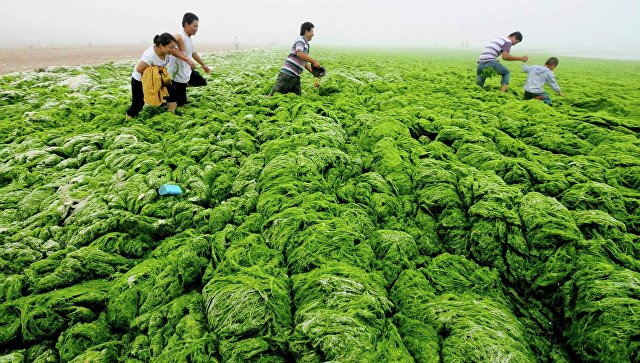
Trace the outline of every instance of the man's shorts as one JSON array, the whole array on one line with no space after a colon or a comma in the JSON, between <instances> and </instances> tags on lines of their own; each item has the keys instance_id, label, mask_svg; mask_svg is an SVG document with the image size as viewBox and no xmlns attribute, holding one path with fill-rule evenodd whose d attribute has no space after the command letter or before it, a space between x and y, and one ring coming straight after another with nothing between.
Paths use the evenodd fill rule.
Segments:
<instances>
[{"instance_id":1,"label":"man's shorts","mask_svg":"<svg viewBox=\"0 0 640 363\"><path fill-rule=\"evenodd\" d=\"M290 75L281 71L278 76L276 83L271 90L271 94L274 94L275 92L279 92L284 94L289 93L294 93L301 96L301 88L300 77Z\"/></svg>"},{"instance_id":2,"label":"man's shorts","mask_svg":"<svg viewBox=\"0 0 640 363\"><path fill-rule=\"evenodd\" d=\"M179 82L173 81L173 84L176 90L175 99L177 103L177 106L182 106L187 104L187 85L194 87L206 86L207 84L206 80L197 71L193 70L190 77L188 84Z\"/></svg>"}]
</instances>

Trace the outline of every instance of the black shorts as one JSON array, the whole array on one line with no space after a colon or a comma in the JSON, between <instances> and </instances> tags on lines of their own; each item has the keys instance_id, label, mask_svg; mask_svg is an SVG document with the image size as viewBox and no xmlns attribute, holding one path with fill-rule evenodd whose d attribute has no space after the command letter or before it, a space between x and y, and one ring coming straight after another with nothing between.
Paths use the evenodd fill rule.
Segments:
<instances>
[{"instance_id":1,"label":"black shorts","mask_svg":"<svg viewBox=\"0 0 640 363\"><path fill-rule=\"evenodd\" d=\"M142 109L144 105L144 96L142 82L135 79L131 77L132 100L131 105L127 112L130 117L135 117L139 114ZM169 95L165 99L168 103L172 102L176 102L176 96L178 92L174 84L166 86Z\"/></svg>"},{"instance_id":2,"label":"black shorts","mask_svg":"<svg viewBox=\"0 0 640 363\"><path fill-rule=\"evenodd\" d=\"M182 106L187 104L187 86L198 87L202 86L206 86L207 82L197 71L192 71L190 78L188 83L172 82L174 86L176 91L175 98L178 106Z\"/></svg>"},{"instance_id":3,"label":"black shorts","mask_svg":"<svg viewBox=\"0 0 640 363\"><path fill-rule=\"evenodd\" d=\"M301 96L301 88L300 77L290 75L281 71L278 76L276 83L271 90L271 94L274 94L275 92L279 92L284 94L289 93L294 93Z\"/></svg>"},{"instance_id":4,"label":"black shorts","mask_svg":"<svg viewBox=\"0 0 640 363\"><path fill-rule=\"evenodd\" d=\"M525 91L524 94L524 99L527 100L542 96L543 98L544 96L544 94L531 93L527 91Z\"/></svg>"}]
</instances>

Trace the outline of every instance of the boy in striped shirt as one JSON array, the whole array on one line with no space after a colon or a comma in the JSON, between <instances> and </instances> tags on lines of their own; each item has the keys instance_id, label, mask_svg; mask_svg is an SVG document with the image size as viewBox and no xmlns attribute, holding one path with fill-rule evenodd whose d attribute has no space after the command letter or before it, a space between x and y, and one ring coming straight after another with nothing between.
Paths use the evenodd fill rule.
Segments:
<instances>
[{"instance_id":1,"label":"boy in striped shirt","mask_svg":"<svg viewBox=\"0 0 640 363\"><path fill-rule=\"evenodd\" d=\"M511 47L522 41L523 35L518 31L511 33L507 38L497 38L492 40L484 49L477 62L477 84L483 88L486 78L483 74L483 70L487 68L493 68L496 72L502 76L501 83L501 92L505 92L508 86L510 79L510 73L509 69L499 63L497 59L501 54L503 60L510 61L520 61L524 62L528 61L528 57L526 55L521 57L513 56L510 53Z\"/></svg>"},{"instance_id":2,"label":"boy in striped shirt","mask_svg":"<svg viewBox=\"0 0 640 363\"><path fill-rule=\"evenodd\" d=\"M311 22L306 22L301 25L300 36L294 43L291 50L280 71L276 83L273 87L269 96L273 95L276 91L284 94L292 92L301 95L300 74L306 69L313 74L310 63L315 67L320 67L320 64L313 58L309 56L309 43L314 35L314 26Z\"/></svg>"}]
</instances>

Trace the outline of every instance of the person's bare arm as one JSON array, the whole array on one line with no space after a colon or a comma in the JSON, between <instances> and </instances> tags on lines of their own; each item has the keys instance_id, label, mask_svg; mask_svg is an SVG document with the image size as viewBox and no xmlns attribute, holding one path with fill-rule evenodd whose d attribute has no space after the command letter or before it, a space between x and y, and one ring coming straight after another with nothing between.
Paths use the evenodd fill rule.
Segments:
<instances>
[{"instance_id":1,"label":"person's bare arm","mask_svg":"<svg viewBox=\"0 0 640 363\"><path fill-rule=\"evenodd\" d=\"M174 48L171 54L177 58L182 60L189 64L190 68L193 69L195 68L195 63L191 60L185 55L186 48L184 44L184 40L180 34L176 34L173 36L177 39L178 47Z\"/></svg>"},{"instance_id":2,"label":"person's bare arm","mask_svg":"<svg viewBox=\"0 0 640 363\"><path fill-rule=\"evenodd\" d=\"M320 64L313 58L301 51L297 51L296 54L297 57L301 59L312 64L315 68L320 67Z\"/></svg>"},{"instance_id":3,"label":"person's bare arm","mask_svg":"<svg viewBox=\"0 0 640 363\"><path fill-rule=\"evenodd\" d=\"M144 72L149 66L147 63L141 60L136 67L136 69L140 74L144 73Z\"/></svg>"},{"instance_id":4,"label":"person's bare arm","mask_svg":"<svg viewBox=\"0 0 640 363\"><path fill-rule=\"evenodd\" d=\"M194 51L192 54L194 60L200 64L205 72L205 73L209 74L210 73L210 69L202 60L198 53Z\"/></svg>"},{"instance_id":5,"label":"person's bare arm","mask_svg":"<svg viewBox=\"0 0 640 363\"><path fill-rule=\"evenodd\" d=\"M502 54L502 59L508 61L518 61L527 62L528 60L528 56L520 56L522 57L512 56L509 52L505 51Z\"/></svg>"}]
</instances>

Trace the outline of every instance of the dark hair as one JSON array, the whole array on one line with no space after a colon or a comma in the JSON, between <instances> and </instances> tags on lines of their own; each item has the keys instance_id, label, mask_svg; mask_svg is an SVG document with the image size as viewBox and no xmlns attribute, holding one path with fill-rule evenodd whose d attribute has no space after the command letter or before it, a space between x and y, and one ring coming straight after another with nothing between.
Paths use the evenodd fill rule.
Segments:
<instances>
[{"instance_id":1,"label":"dark hair","mask_svg":"<svg viewBox=\"0 0 640 363\"><path fill-rule=\"evenodd\" d=\"M510 37L514 37L519 41L517 42L521 42L523 38L523 36L519 31L515 31L508 36Z\"/></svg>"},{"instance_id":2,"label":"dark hair","mask_svg":"<svg viewBox=\"0 0 640 363\"><path fill-rule=\"evenodd\" d=\"M161 45L165 46L171 43L171 42L175 42L177 45L177 41L170 33L166 33L166 32L161 34L154 37L153 41L156 46L160 46Z\"/></svg>"},{"instance_id":3,"label":"dark hair","mask_svg":"<svg viewBox=\"0 0 640 363\"><path fill-rule=\"evenodd\" d=\"M554 57L550 57L545 63L545 65L551 65L556 66L560 63L559 62L558 58Z\"/></svg>"},{"instance_id":4,"label":"dark hair","mask_svg":"<svg viewBox=\"0 0 640 363\"><path fill-rule=\"evenodd\" d=\"M189 24L190 25L194 21L198 21L199 19L195 14L188 12L184 14L182 21L182 25L184 28L185 24Z\"/></svg>"},{"instance_id":5,"label":"dark hair","mask_svg":"<svg viewBox=\"0 0 640 363\"><path fill-rule=\"evenodd\" d=\"M314 25L313 24L309 22L306 22L302 24L300 30L300 35L302 36L304 35L306 31L311 31L314 27Z\"/></svg>"}]
</instances>

